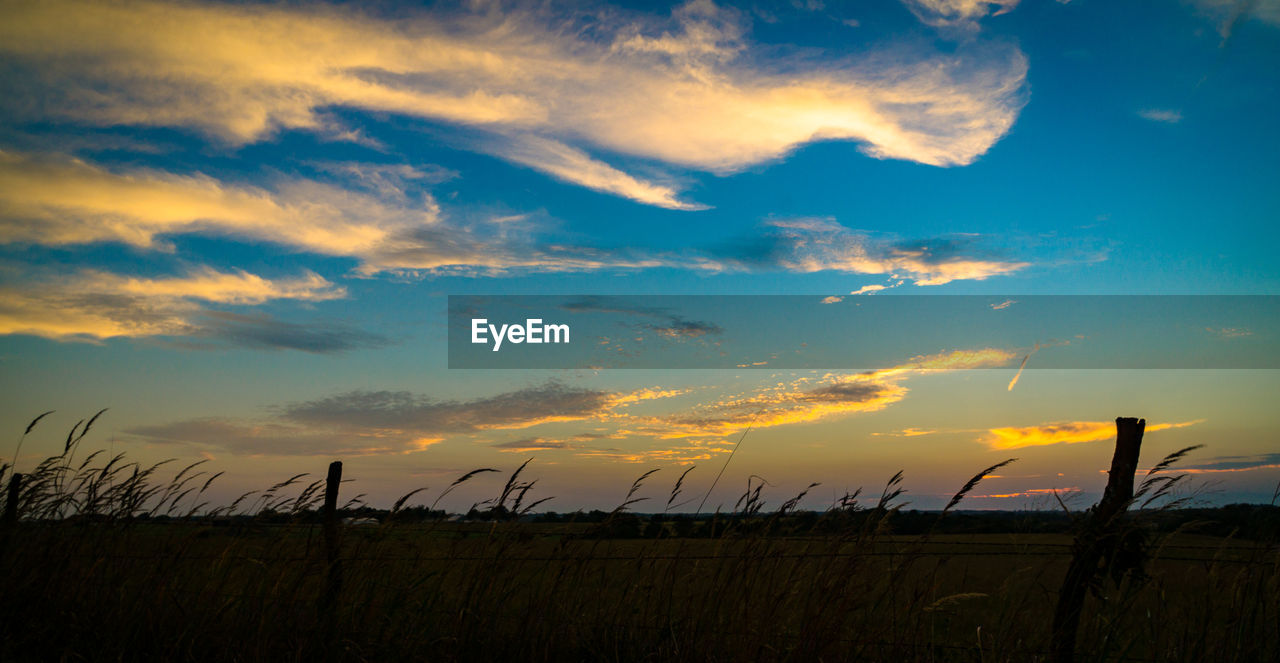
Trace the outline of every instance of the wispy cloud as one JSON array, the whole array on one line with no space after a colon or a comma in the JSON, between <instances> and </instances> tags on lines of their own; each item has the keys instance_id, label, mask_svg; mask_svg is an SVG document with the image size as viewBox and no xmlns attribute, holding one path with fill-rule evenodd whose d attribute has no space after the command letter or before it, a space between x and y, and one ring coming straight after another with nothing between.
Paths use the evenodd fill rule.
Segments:
<instances>
[{"instance_id":1,"label":"wispy cloud","mask_svg":"<svg viewBox=\"0 0 1280 663\"><path fill-rule=\"evenodd\" d=\"M1006 493L982 494L969 495L966 499L1007 499L1029 497L1037 497L1058 494L1065 494L1080 493L1080 488L1075 486L1062 488L1031 488L1016 492Z\"/></svg>"},{"instance_id":2,"label":"wispy cloud","mask_svg":"<svg viewBox=\"0 0 1280 663\"><path fill-rule=\"evenodd\" d=\"M527 9L424 13L385 19L347 8L146 1L116 3L58 0L9 6L0 33L0 54L29 74L23 85L53 120L102 125L187 127L238 145L260 140L282 130L307 130L341 138L354 133L326 109L341 108L400 115L469 128L509 144L495 151L488 137L475 146L573 183L678 210L697 207L675 198L675 188L627 175L588 150L723 173L778 158L809 141L854 140L870 155L942 166L970 164L1007 133L1022 108L1027 59L1015 47L990 44L930 53L893 48L881 53L825 62L799 50L753 44L745 15L704 0L693 0L666 18L614 10L590 17L554 15L549 9ZM932 1L922 4L948 22L970 19L973 7L950 8ZM6 112L17 118L31 108L9 96Z\"/></svg>"},{"instance_id":3,"label":"wispy cloud","mask_svg":"<svg viewBox=\"0 0 1280 663\"><path fill-rule=\"evenodd\" d=\"M909 242L878 239L852 230L830 219L789 219L768 221L760 235L745 240L722 251L720 257L726 266L760 269L771 268L797 272L837 271L858 274L887 275L894 279L909 278L919 285L939 285L962 279L977 280L1014 273L1029 266L1029 262L1001 259L985 254L978 237L962 236ZM892 286L868 285L852 294L867 294Z\"/></svg>"},{"instance_id":4,"label":"wispy cloud","mask_svg":"<svg viewBox=\"0 0 1280 663\"><path fill-rule=\"evenodd\" d=\"M1021 0L901 0L920 20L931 27L971 32L977 30L979 21L988 16L997 16L1013 10Z\"/></svg>"},{"instance_id":5,"label":"wispy cloud","mask_svg":"<svg viewBox=\"0 0 1280 663\"><path fill-rule=\"evenodd\" d=\"M404 391L355 391L313 400L287 404L274 408L274 415L263 420L201 419L134 428L127 433L161 442L180 442L202 447L219 448L239 454L294 455L354 454L417 451L454 436L466 436L495 431L522 430L548 424L607 420L616 417L620 409L645 401L671 397L679 391L649 389L615 392L576 387L553 381L497 394L469 399L444 400Z\"/></svg>"},{"instance_id":6,"label":"wispy cloud","mask_svg":"<svg viewBox=\"0 0 1280 663\"><path fill-rule=\"evenodd\" d=\"M1230 41L1237 27L1250 19L1255 19L1272 26L1280 26L1280 0L1188 0L1211 19L1218 22L1218 31L1222 39L1220 46L1225 47Z\"/></svg>"},{"instance_id":7,"label":"wispy cloud","mask_svg":"<svg viewBox=\"0 0 1280 663\"><path fill-rule=\"evenodd\" d=\"M198 338L207 338L241 347L271 350L287 349L315 353L334 353L385 345L390 342L382 336L351 327L343 323L310 321L306 324L279 320L265 313L243 314L224 311L206 311L195 319L196 327L189 335ZM200 348L188 340L183 346Z\"/></svg>"},{"instance_id":8,"label":"wispy cloud","mask_svg":"<svg viewBox=\"0 0 1280 663\"><path fill-rule=\"evenodd\" d=\"M1179 123L1183 118L1181 111L1169 109L1145 109L1138 111L1138 115L1143 118L1152 121L1171 124Z\"/></svg>"},{"instance_id":9,"label":"wispy cloud","mask_svg":"<svg viewBox=\"0 0 1280 663\"><path fill-rule=\"evenodd\" d=\"M144 248L162 247L164 235L198 232L267 241L325 255L372 255L376 247L384 247L398 232L439 225L439 208L430 197L412 205L303 178L280 178L269 188L232 184L202 174L184 175L144 169L109 169L81 160L58 155L34 155L0 152L0 242L54 246L100 242L118 242Z\"/></svg>"},{"instance_id":10,"label":"wispy cloud","mask_svg":"<svg viewBox=\"0 0 1280 663\"><path fill-rule=\"evenodd\" d=\"M765 428L813 422L884 409L907 396L906 378L930 372L1004 365L1016 355L1010 351L986 348L918 356L894 368L870 372L802 377L744 395L722 397L688 410L655 414L634 411L632 406L674 398L687 390L651 388L612 391L573 386L553 381L487 396L464 399L440 399L404 391L355 391L271 408L272 415L259 420L201 419L135 428L128 433L159 442L179 442L241 454L409 453L449 439L483 440L503 431L525 431L551 426L515 440L487 442L500 451L554 451L632 462L659 460L690 462L727 452L724 439L752 427ZM627 440L626 449L597 446L603 439ZM935 431L907 429L898 435L926 435Z\"/></svg>"},{"instance_id":11,"label":"wispy cloud","mask_svg":"<svg viewBox=\"0 0 1280 663\"><path fill-rule=\"evenodd\" d=\"M1188 466L1177 466L1176 471L1184 473L1197 474L1231 473L1273 469L1280 469L1280 453L1273 453L1247 456L1227 456L1212 458L1207 462L1195 464Z\"/></svg>"},{"instance_id":12,"label":"wispy cloud","mask_svg":"<svg viewBox=\"0 0 1280 663\"><path fill-rule=\"evenodd\" d=\"M513 162L528 166L562 180L601 192L613 194L647 204L677 210L692 210L707 209L704 205L679 200L679 191L673 186L642 180L592 157L584 151L552 139L530 135L519 135L512 138L491 141L489 151Z\"/></svg>"},{"instance_id":13,"label":"wispy cloud","mask_svg":"<svg viewBox=\"0 0 1280 663\"><path fill-rule=\"evenodd\" d=\"M1108 421L1078 421L1074 422L1058 422L1025 427L1003 427L990 429L984 441L993 449L1013 449L1032 446L1084 443L1108 439L1115 436L1115 423ZM1171 429L1189 427L1205 420L1195 420L1186 422L1147 424L1144 430L1148 433Z\"/></svg>"},{"instance_id":14,"label":"wispy cloud","mask_svg":"<svg viewBox=\"0 0 1280 663\"><path fill-rule=\"evenodd\" d=\"M86 270L71 276L26 280L0 286L0 334L27 334L62 340L93 340L120 337L180 336L207 339L249 347L291 349L315 352L331 352L384 343L380 337L340 325L317 323L305 325L280 321L264 314L249 315L209 309L207 304L230 305L256 305L278 300L313 302L343 298L346 290L309 271L298 277L271 280L243 271L221 272L205 267L180 276L143 278Z\"/></svg>"},{"instance_id":15,"label":"wispy cloud","mask_svg":"<svg viewBox=\"0 0 1280 663\"><path fill-rule=\"evenodd\" d=\"M897 431L885 432L876 432L870 434L873 436L915 437L934 434L938 432L937 430L909 427Z\"/></svg>"},{"instance_id":16,"label":"wispy cloud","mask_svg":"<svg viewBox=\"0 0 1280 663\"><path fill-rule=\"evenodd\" d=\"M764 428L817 421L856 413L878 411L904 399L909 390L902 383L906 377L925 372L1000 366L1008 363L1017 354L993 347L978 350L956 351L915 357L900 366L876 371L851 374L829 374L816 379L803 378L745 397L725 399L702 406L687 414L651 418L627 426L662 438L721 437L739 433L750 428Z\"/></svg>"},{"instance_id":17,"label":"wispy cloud","mask_svg":"<svg viewBox=\"0 0 1280 663\"><path fill-rule=\"evenodd\" d=\"M505 452L512 452L521 453L550 450L568 450L574 447L570 444L562 440L553 440L542 438L522 438L522 439L493 444L492 447Z\"/></svg>"},{"instance_id":18,"label":"wispy cloud","mask_svg":"<svg viewBox=\"0 0 1280 663\"><path fill-rule=\"evenodd\" d=\"M203 234L274 243L308 253L356 258L362 273L401 271L494 273L522 269L553 272L680 265L675 256L648 255L539 241L536 225L527 220L498 219L464 222L448 219L429 193L413 198L406 193L405 180L430 178L422 170L357 165L343 170L359 187L345 188L305 177L275 177L268 187L230 183L201 174L183 175L143 169L111 169L61 155L28 155L0 151L0 243L57 246L118 242L142 248L165 249L169 235ZM697 260L683 263L697 268Z\"/></svg>"},{"instance_id":19,"label":"wispy cloud","mask_svg":"<svg viewBox=\"0 0 1280 663\"><path fill-rule=\"evenodd\" d=\"M439 173L394 165L353 164L327 167L345 174L348 188L302 176L274 176L263 186L227 182L201 174L177 174L147 169L109 168L63 155L0 153L0 243L63 246L115 242L162 251L174 235L201 234L276 244L314 254L355 258L359 272L501 274L515 271L566 272L675 268L709 272L758 271L838 271L909 278L919 285L937 285L960 279L981 279L1020 271L1028 262L1002 259L983 248L979 237L965 236L903 242L855 232L829 219L773 220L765 223L759 233L727 248L662 252L574 245L549 238L537 220L524 216L459 220L444 212L429 192L409 194L411 183L439 178ZM869 292L891 286L867 286L858 292Z\"/></svg>"},{"instance_id":20,"label":"wispy cloud","mask_svg":"<svg viewBox=\"0 0 1280 663\"><path fill-rule=\"evenodd\" d=\"M1211 334L1224 339L1232 339L1253 336L1254 332L1250 329L1242 327L1206 327L1205 330Z\"/></svg>"},{"instance_id":21,"label":"wispy cloud","mask_svg":"<svg viewBox=\"0 0 1280 663\"><path fill-rule=\"evenodd\" d=\"M351 456L419 451L442 441L441 437L388 435L385 431L306 427L278 421L246 421L218 418L202 418L162 424L139 426L128 429L124 433L153 443L166 444L181 444L204 450L212 449L238 455L257 456Z\"/></svg>"},{"instance_id":22,"label":"wispy cloud","mask_svg":"<svg viewBox=\"0 0 1280 663\"><path fill-rule=\"evenodd\" d=\"M668 339L688 339L723 334L723 328L714 323L697 320L690 320L666 308L638 306L609 298L592 296L574 299L562 305L565 310L576 312L592 312L621 314L656 319L657 323L644 323L634 326L638 329L650 331Z\"/></svg>"}]
</instances>

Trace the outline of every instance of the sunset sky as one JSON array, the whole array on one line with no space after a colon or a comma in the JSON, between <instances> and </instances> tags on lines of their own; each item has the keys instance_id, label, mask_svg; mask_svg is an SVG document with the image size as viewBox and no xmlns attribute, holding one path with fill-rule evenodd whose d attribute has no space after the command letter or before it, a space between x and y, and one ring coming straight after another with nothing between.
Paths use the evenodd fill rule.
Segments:
<instances>
[{"instance_id":1,"label":"sunset sky","mask_svg":"<svg viewBox=\"0 0 1280 663\"><path fill-rule=\"evenodd\" d=\"M864 371L771 369L768 355L727 368L449 369L448 295L792 295L810 299L815 312L876 297L983 294L997 312L1035 295L1279 295L1280 1L927 0L716 4L508 4L105 2L0 1L0 417L14 445L33 416L54 409L23 445L18 472L59 451L72 424L109 406L84 443L145 461L209 459L221 499L344 459L353 488L379 507L424 484L428 501L458 475L479 467L526 470L554 511L616 506L636 476L659 467L642 493L660 510L670 486L691 462L687 491L705 491L737 441L743 441L708 505L730 507L752 474L766 479L774 506L819 481L802 506L819 509L858 485L872 492L901 469L912 507L937 509L976 471L1012 456L1021 459L980 484L966 508L1056 508L1050 490L1079 491L1074 503L1084 509L1104 485L1117 415L1147 418L1143 467L1184 446L1206 444L1183 463L1209 502L1270 501L1280 478L1280 370L1037 368L1044 338L934 341ZM631 308L627 342L729 343L736 328L714 317ZM1259 348L1258 366L1277 366L1275 329L1221 322L1193 327L1206 347ZM497 492L502 479L480 477L443 505L457 510ZM575 339L612 348L618 337Z\"/></svg>"}]
</instances>

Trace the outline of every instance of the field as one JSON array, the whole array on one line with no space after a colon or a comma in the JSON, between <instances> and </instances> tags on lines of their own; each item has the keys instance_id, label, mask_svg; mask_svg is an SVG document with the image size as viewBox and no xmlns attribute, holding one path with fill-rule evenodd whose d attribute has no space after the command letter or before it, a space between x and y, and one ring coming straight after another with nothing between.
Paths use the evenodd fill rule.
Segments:
<instances>
[{"instance_id":1,"label":"field","mask_svg":"<svg viewBox=\"0 0 1280 663\"><path fill-rule=\"evenodd\" d=\"M216 477L189 466L161 482L157 470L95 455L74 459L79 438L69 437L65 454L44 461L8 494L0 546L2 658L8 660L386 661L1038 661L1280 661L1280 558L1274 505L1188 511L1171 495L1178 478L1160 473L1143 481L1124 516L1098 524L1103 510L987 516L953 509L993 467L978 473L944 512L903 512L895 477L871 500L853 493L823 512L796 511L797 497L768 510L760 488L747 491L731 513L700 516L634 513L631 499L613 511L557 515L535 513L517 469L498 495L463 517L447 515L407 496L388 511L336 504L342 466L335 462L327 481L288 480L227 507L208 507L199 497ZM1061 604L1079 559L1088 560L1079 588L1084 599L1072 653L1053 647ZM682 493L677 481L667 505Z\"/></svg>"},{"instance_id":2,"label":"field","mask_svg":"<svg viewBox=\"0 0 1280 663\"><path fill-rule=\"evenodd\" d=\"M326 597L329 577L317 526L106 525L91 524L20 528L23 543L5 556L5 658L169 660L300 660L330 653L343 660L1043 660L1056 592L1066 567L1072 538L1053 534L773 537L698 539L594 539L559 525L504 523L350 528L343 533L340 591ZM1149 578L1105 585L1088 603L1079 646L1080 660L1273 660L1278 649L1276 550L1255 542L1184 534L1168 537L1146 569Z\"/></svg>"}]
</instances>

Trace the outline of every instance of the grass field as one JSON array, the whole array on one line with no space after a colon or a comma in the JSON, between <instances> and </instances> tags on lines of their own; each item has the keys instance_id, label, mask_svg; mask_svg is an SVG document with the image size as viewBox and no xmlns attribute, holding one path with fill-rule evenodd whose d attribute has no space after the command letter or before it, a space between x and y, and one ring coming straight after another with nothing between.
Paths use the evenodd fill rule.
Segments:
<instances>
[{"instance_id":1,"label":"grass field","mask_svg":"<svg viewBox=\"0 0 1280 663\"><path fill-rule=\"evenodd\" d=\"M317 526L219 527L191 524L117 526L96 524L21 527L4 558L5 658L172 660L299 660L318 656L329 647L352 660L1034 660L1044 658L1054 600L1070 553L1070 536L1022 534L991 535L766 537L702 539L594 539L564 526L517 523L351 528L343 533L341 592L326 601L327 570ZM1276 549L1258 542L1182 534L1167 537L1146 567L1148 579L1106 583L1088 605L1079 645L1082 660L1273 660L1279 649Z\"/></svg>"},{"instance_id":2,"label":"grass field","mask_svg":"<svg viewBox=\"0 0 1280 663\"><path fill-rule=\"evenodd\" d=\"M950 531L966 514L900 512L896 476L876 499L848 496L823 513L796 511L793 499L768 512L759 489L746 493L732 513L696 518L652 517L629 512L625 503L614 512L553 518L531 514L517 469L495 498L465 521L449 521L407 496L375 524L338 526L343 510L321 510L324 482L287 481L240 501L236 508L201 506L200 496L213 479L196 468L181 469L162 482L157 470L98 455L75 460L79 438L69 437L66 451L26 475L1 538L0 657L5 660L182 661L423 660L438 661L1048 661L1055 604L1085 519L1062 521L1062 534L1025 530L1050 515L1024 514L1020 531L981 534ZM1075 660L1280 661L1280 549L1270 528L1216 524L1185 518L1172 526L1170 509L1139 510L1105 533L1114 540L1098 568L1081 617ZM1143 484L1153 496L1174 479ZM958 502L989 470L959 490ZM1257 507L1272 520L1276 508Z\"/></svg>"}]
</instances>

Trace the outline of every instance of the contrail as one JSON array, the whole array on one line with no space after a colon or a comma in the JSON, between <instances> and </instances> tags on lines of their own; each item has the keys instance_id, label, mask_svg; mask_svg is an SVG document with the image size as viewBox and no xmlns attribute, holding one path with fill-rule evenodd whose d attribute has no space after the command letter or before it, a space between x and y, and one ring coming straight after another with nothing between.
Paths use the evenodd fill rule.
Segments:
<instances>
[{"instance_id":1,"label":"contrail","mask_svg":"<svg viewBox=\"0 0 1280 663\"><path fill-rule=\"evenodd\" d=\"M1008 385L1008 391L1011 391L1017 383L1032 353L1028 353L1023 359L1017 372Z\"/></svg>"}]
</instances>

